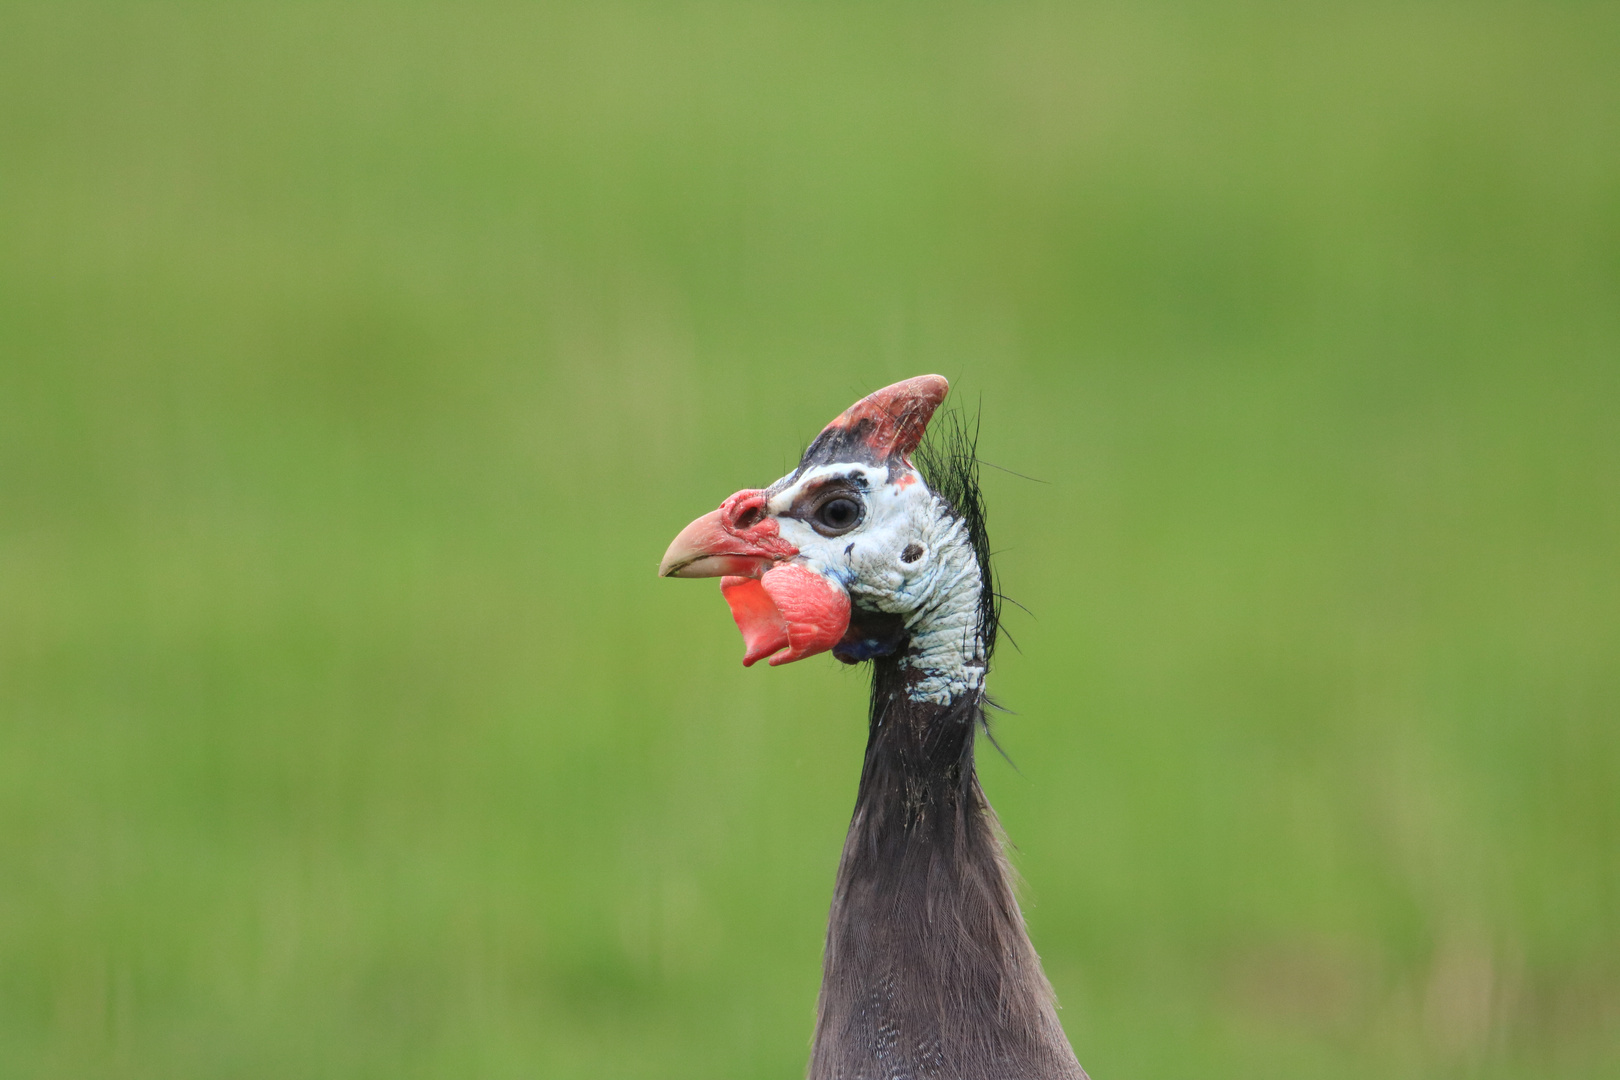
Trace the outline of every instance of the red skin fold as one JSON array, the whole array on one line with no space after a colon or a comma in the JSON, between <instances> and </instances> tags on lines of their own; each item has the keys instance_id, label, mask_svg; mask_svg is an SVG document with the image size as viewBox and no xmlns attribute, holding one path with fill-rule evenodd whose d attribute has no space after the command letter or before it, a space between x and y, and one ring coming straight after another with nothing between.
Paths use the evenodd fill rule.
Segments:
<instances>
[{"instance_id":1,"label":"red skin fold","mask_svg":"<svg viewBox=\"0 0 1620 1080\"><path fill-rule=\"evenodd\" d=\"M672 542L660 566L660 575L685 577L724 576L759 577L776 562L797 556L797 548L781 536L778 522L766 514L766 491L747 488L728 497L719 508L694 520Z\"/></svg>"},{"instance_id":2,"label":"red skin fold","mask_svg":"<svg viewBox=\"0 0 1620 1080\"><path fill-rule=\"evenodd\" d=\"M799 550L782 536L777 521L766 515L767 492L760 489L745 489L735 493L723 502L718 510L721 527L735 540L740 550L749 554L777 560L794 557Z\"/></svg>"},{"instance_id":3,"label":"red skin fold","mask_svg":"<svg viewBox=\"0 0 1620 1080\"><path fill-rule=\"evenodd\" d=\"M787 623L764 588L761 579L737 576L724 576L721 580L721 589L745 642L744 666L751 666L759 660L787 647L789 640Z\"/></svg>"},{"instance_id":4,"label":"red skin fold","mask_svg":"<svg viewBox=\"0 0 1620 1080\"><path fill-rule=\"evenodd\" d=\"M766 572L760 579L727 575L721 579L721 589L745 642L744 666L751 666L760 659L769 656L772 667L830 650L843 638L850 619L850 601L843 589L819 573L797 564L781 564Z\"/></svg>"}]
</instances>

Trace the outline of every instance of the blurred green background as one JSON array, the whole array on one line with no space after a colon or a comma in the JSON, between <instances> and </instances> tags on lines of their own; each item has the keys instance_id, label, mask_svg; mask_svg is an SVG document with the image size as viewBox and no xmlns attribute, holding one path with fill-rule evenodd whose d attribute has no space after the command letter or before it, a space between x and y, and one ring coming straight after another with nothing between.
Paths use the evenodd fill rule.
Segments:
<instances>
[{"instance_id":1,"label":"blurred green background","mask_svg":"<svg viewBox=\"0 0 1620 1080\"><path fill-rule=\"evenodd\" d=\"M799 1077L806 1060L826 906L864 744L864 679L826 659L752 672L714 585L654 579L669 537L732 490L776 479L826 420L871 388L936 370L983 419L982 456L1045 483L987 472L992 521L1015 639L992 678L1011 766L986 751L983 778L1017 846L1028 915L1080 1057L1095 1078L1620 1076L1620 8L1612 4L46 4L0 9L0 1074L9 1077Z\"/></svg>"}]
</instances>

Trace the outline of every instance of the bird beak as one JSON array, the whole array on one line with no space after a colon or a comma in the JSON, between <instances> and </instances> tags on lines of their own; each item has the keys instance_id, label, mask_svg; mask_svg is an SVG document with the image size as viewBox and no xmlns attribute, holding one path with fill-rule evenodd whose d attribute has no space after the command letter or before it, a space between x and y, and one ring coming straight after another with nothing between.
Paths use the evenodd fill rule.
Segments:
<instances>
[{"instance_id":1,"label":"bird beak","mask_svg":"<svg viewBox=\"0 0 1620 1080\"><path fill-rule=\"evenodd\" d=\"M798 555L798 549L782 537L777 521L767 513L767 492L757 489L744 489L727 498L718 509L695 520L679 533L668 549L658 571L661 577L709 577L729 575L758 578L774 563Z\"/></svg>"},{"instance_id":2,"label":"bird beak","mask_svg":"<svg viewBox=\"0 0 1620 1080\"><path fill-rule=\"evenodd\" d=\"M676 536L658 569L662 577L721 577L722 593L745 640L745 667L769 656L772 666L830 650L844 636L850 620L851 602L843 588L819 573L789 561L800 552L781 536L777 522L766 513L766 492L746 489L728 498L719 509L696 519Z\"/></svg>"},{"instance_id":3,"label":"bird beak","mask_svg":"<svg viewBox=\"0 0 1620 1080\"><path fill-rule=\"evenodd\" d=\"M751 546L724 527L722 517L724 510L720 509L701 516L681 530L667 550L659 567L659 577L699 577L734 576L758 578L772 565L772 559L763 553L747 550Z\"/></svg>"}]
</instances>

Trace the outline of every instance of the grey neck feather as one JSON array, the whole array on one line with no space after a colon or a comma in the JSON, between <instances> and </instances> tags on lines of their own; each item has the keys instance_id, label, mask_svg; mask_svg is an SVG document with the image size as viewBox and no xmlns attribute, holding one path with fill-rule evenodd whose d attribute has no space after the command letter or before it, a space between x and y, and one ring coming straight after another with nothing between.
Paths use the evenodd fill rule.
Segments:
<instances>
[{"instance_id":1,"label":"grey neck feather","mask_svg":"<svg viewBox=\"0 0 1620 1080\"><path fill-rule=\"evenodd\" d=\"M917 673L892 656L875 660L869 738L853 820L844 847L832 904L809 1080L1086 1080L1057 1019L1055 1002L1014 897L998 826L976 778L973 737L982 720L982 693L978 688L944 704L917 700L907 690Z\"/></svg>"}]
</instances>

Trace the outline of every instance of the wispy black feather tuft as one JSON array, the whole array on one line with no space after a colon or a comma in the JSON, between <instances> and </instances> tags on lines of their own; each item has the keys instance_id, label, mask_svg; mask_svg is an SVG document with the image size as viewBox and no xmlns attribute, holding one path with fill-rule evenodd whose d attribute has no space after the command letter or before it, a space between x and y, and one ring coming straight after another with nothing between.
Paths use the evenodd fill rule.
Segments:
<instances>
[{"instance_id":1,"label":"wispy black feather tuft","mask_svg":"<svg viewBox=\"0 0 1620 1080\"><path fill-rule=\"evenodd\" d=\"M970 420L962 411L952 410L934 415L925 439L913 456L913 463L929 487L964 522L981 574L980 629L986 662L993 652L999 630L1001 596L995 585L984 504L979 481L980 461L976 454L981 418L976 412Z\"/></svg>"}]
</instances>

